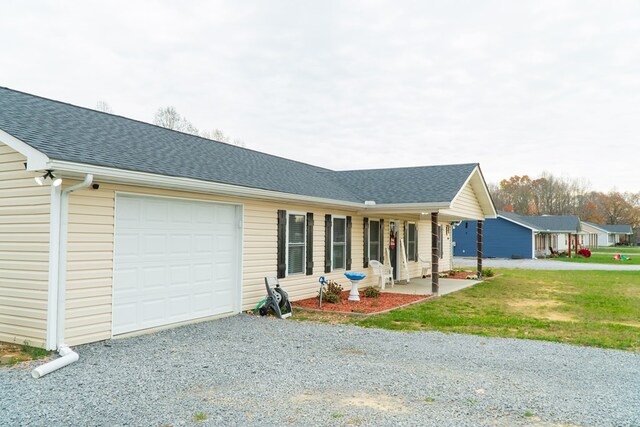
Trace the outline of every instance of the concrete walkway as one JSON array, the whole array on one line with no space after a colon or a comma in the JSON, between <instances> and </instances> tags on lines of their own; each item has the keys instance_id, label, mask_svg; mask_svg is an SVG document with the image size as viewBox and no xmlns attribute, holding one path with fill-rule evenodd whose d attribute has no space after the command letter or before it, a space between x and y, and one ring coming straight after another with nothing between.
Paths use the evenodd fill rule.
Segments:
<instances>
[{"instance_id":1,"label":"concrete walkway","mask_svg":"<svg viewBox=\"0 0 640 427\"><path fill-rule=\"evenodd\" d=\"M545 270L603 270L626 271L640 271L640 265L593 264L587 264L557 261L546 259L483 259L483 267L494 268L509 268L522 269ZM477 262L476 258L466 257L454 257L453 263L455 268L475 267Z\"/></svg>"},{"instance_id":2,"label":"concrete walkway","mask_svg":"<svg viewBox=\"0 0 640 427\"><path fill-rule=\"evenodd\" d=\"M390 292L403 294L420 295L428 295L432 294L431 277L426 278L413 278L409 283L403 282L396 282L393 288L388 284L383 292ZM439 296L445 295L474 285L481 282L476 280L458 279L448 279L440 278L439 283Z\"/></svg>"}]
</instances>

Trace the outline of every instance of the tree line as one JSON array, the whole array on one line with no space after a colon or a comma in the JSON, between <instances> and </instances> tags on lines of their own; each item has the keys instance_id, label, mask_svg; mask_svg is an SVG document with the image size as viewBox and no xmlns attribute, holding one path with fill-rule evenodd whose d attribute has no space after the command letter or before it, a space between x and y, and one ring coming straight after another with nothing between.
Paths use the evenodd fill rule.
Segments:
<instances>
[{"instance_id":1,"label":"tree line","mask_svg":"<svg viewBox=\"0 0 640 427\"><path fill-rule=\"evenodd\" d=\"M621 192L613 190L606 193L591 190L586 182L582 180L557 177L549 173L544 173L539 178L533 179L527 175L510 177L502 180L497 184L489 184L489 189L497 209L524 215L577 215L584 221L600 224L629 224L634 228L640 228L640 192Z\"/></svg>"},{"instance_id":2,"label":"tree line","mask_svg":"<svg viewBox=\"0 0 640 427\"><path fill-rule=\"evenodd\" d=\"M166 128L190 134L217 141L244 147L247 145L240 139L230 137L221 130L217 128L210 130L200 130L196 127L185 117L180 114L175 107L170 106L160 108L154 113L153 124ZM102 100L97 102L96 107L97 110L113 114L113 110L109 104Z\"/></svg>"}]
</instances>

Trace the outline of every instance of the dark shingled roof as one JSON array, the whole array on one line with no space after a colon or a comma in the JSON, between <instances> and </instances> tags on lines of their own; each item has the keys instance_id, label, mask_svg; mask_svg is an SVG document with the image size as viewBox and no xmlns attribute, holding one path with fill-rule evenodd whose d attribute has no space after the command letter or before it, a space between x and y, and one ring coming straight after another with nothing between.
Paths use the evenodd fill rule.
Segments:
<instances>
[{"instance_id":1,"label":"dark shingled roof","mask_svg":"<svg viewBox=\"0 0 640 427\"><path fill-rule=\"evenodd\" d=\"M633 233L631 225L625 224L619 224L617 225L600 225L599 227L604 229L608 231L609 233L622 234L633 234Z\"/></svg>"},{"instance_id":2,"label":"dark shingled roof","mask_svg":"<svg viewBox=\"0 0 640 427\"><path fill-rule=\"evenodd\" d=\"M54 160L64 161L208 181L314 197L361 203L372 199L378 204L451 202L477 164L471 164L337 172L311 165L171 130L119 116L80 107L0 87L0 128Z\"/></svg>"},{"instance_id":3,"label":"dark shingled roof","mask_svg":"<svg viewBox=\"0 0 640 427\"><path fill-rule=\"evenodd\" d=\"M551 215L533 216L526 216L504 211L499 211L498 215L511 220L518 222L535 230L535 231L546 232L580 232L580 219L576 216L555 216Z\"/></svg>"},{"instance_id":4,"label":"dark shingled roof","mask_svg":"<svg viewBox=\"0 0 640 427\"><path fill-rule=\"evenodd\" d=\"M531 223L526 220L526 217L521 216L512 212L500 211L498 211L498 215L505 218L516 222L526 226L534 230L538 230L537 226Z\"/></svg>"},{"instance_id":5,"label":"dark shingled roof","mask_svg":"<svg viewBox=\"0 0 640 427\"><path fill-rule=\"evenodd\" d=\"M521 216L527 221L535 226L537 230L541 231L558 232L573 232L577 233L580 232L580 219L576 216L565 216L543 215L541 216Z\"/></svg>"},{"instance_id":6,"label":"dark shingled roof","mask_svg":"<svg viewBox=\"0 0 640 427\"><path fill-rule=\"evenodd\" d=\"M367 200L374 200L377 204L398 203L412 203L416 200L423 200L433 202L450 202L462 187L466 180L477 165L478 164L444 165L425 167L413 167L389 169L359 170L333 172L324 172L323 174L355 191L359 194L367 196Z\"/></svg>"}]
</instances>

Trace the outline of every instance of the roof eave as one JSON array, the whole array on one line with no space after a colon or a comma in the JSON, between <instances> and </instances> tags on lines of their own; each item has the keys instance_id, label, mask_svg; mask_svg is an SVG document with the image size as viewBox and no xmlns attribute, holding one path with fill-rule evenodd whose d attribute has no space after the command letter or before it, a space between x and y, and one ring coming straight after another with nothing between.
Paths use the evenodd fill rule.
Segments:
<instances>
[{"instance_id":1,"label":"roof eave","mask_svg":"<svg viewBox=\"0 0 640 427\"><path fill-rule=\"evenodd\" d=\"M211 193L268 200L274 199L301 202L319 205L329 205L353 209L361 209L365 207L363 203L281 192L270 190L202 180L191 178L179 177L136 171L58 160L51 160L47 165L47 169L53 169L59 172L66 173L71 176L89 173L93 174L97 180L101 179L109 182L158 188L162 188L202 193Z\"/></svg>"},{"instance_id":2,"label":"roof eave","mask_svg":"<svg viewBox=\"0 0 640 427\"><path fill-rule=\"evenodd\" d=\"M0 130L0 142L8 146L19 153L25 156L27 160L26 170L30 171L34 171L47 169L47 164L51 161L45 154L19 139L1 129Z\"/></svg>"}]
</instances>

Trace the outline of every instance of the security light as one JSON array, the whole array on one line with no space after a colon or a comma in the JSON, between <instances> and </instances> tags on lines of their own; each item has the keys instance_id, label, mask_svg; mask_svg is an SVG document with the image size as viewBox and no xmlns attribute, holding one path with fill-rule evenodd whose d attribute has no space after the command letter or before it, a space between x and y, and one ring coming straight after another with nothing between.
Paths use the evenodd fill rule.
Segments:
<instances>
[{"instance_id":1,"label":"security light","mask_svg":"<svg viewBox=\"0 0 640 427\"><path fill-rule=\"evenodd\" d=\"M43 185L46 179L49 178L52 180L52 185L55 186L60 186L62 182L61 178L55 176L52 170L47 170L44 175L33 178L38 185Z\"/></svg>"}]
</instances>

